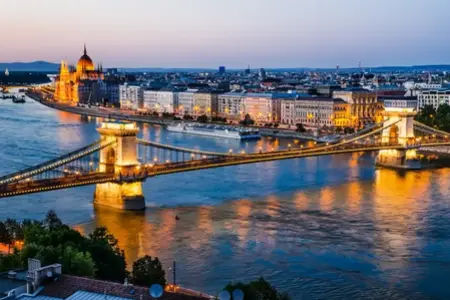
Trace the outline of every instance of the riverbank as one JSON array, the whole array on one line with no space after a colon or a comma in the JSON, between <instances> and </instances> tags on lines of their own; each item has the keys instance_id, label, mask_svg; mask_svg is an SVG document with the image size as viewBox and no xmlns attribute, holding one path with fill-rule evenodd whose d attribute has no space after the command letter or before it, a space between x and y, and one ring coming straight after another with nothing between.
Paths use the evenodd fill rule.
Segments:
<instances>
[{"instance_id":1,"label":"riverbank","mask_svg":"<svg viewBox=\"0 0 450 300\"><path fill-rule=\"evenodd\" d=\"M146 123L156 125L166 126L173 123L178 123L182 122L187 123L198 123L192 121L168 119L144 115L140 115L132 111L125 111L115 108L93 107L81 107L58 103L53 101L45 100L42 96L37 93L31 93L29 92L25 94L30 98L43 104L49 107L63 111L86 116L106 118L110 118L127 121ZM283 138L287 138L320 142L324 142L324 137L317 137L310 134L301 133L291 130L278 128L256 127L260 132L262 136L266 136ZM230 125L234 127L239 125ZM216 123L222 125L224 123Z\"/></svg>"}]
</instances>

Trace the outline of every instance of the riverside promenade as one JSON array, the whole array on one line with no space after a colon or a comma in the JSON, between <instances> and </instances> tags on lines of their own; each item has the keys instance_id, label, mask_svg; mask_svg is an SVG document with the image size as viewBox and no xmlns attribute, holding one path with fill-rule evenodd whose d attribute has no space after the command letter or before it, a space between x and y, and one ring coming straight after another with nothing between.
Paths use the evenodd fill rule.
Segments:
<instances>
[{"instance_id":1,"label":"riverside promenade","mask_svg":"<svg viewBox=\"0 0 450 300\"><path fill-rule=\"evenodd\" d=\"M105 118L111 118L121 120L146 123L155 125L166 126L170 124L178 123L182 122L187 123L198 123L194 121L180 120L174 120L170 118L163 118L146 115L141 115L131 110L123 110L116 108L94 107L81 107L73 105L63 104L53 101L46 100L40 93L33 92L29 92L25 94L30 98L43 104L49 107L63 111L81 115ZM322 142L321 136L317 137L311 134L295 132L294 130L278 128L254 127L259 129L261 135L266 136L284 138L288 138L313 141ZM235 124L226 124L230 126L240 126ZM222 123L216 123L220 125L225 125Z\"/></svg>"}]
</instances>

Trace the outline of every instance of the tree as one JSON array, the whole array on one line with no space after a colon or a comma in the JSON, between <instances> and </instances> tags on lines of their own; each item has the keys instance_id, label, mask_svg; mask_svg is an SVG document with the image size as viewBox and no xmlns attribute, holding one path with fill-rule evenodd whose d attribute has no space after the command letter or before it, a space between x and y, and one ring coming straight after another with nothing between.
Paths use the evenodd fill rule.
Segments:
<instances>
[{"instance_id":1,"label":"tree","mask_svg":"<svg viewBox=\"0 0 450 300\"><path fill-rule=\"evenodd\" d=\"M183 117L184 120L193 120L194 119L191 115L185 114Z\"/></svg>"},{"instance_id":2,"label":"tree","mask_svg":"<svg viewBox=\"0 0 450 300\"><path fill-rule=\"evenodd\" d=\"M64 250L63 255L61 260L63 268L63 272L66 273L77 276L81 276L94 277L95 273L95 264L92 259L90 252L84 253L76 250L71 247L67 247Z\"/></svg>"},{"instance_id":3,"label":"tree","mask_svg":"<svg viewBox=\"0 0 450 300\"><path fill-rule=\"evenodd\" d=\"M244 121L243 119L240 123L245 126L249 126L254 124L255 122L248 113L244 117Z\"/></svg>"},{"instance_id":4,"label":"tree","mask_svg":"<svg viewBox=\"0 0 450 300\"><path fill-rule=\"evenodd\" d=\"M200 116L197 118L197 120L198 122L203 123L207 123L208 121L208 117L204 114Z\"/></svg>"},{"instance_id":5,"label":"tree","mask_svg":"<svg viewBox=\"0 0 450 300\"><path fill-rule=\"evenodd\" d=\"M244 293L244 299L247 300L289 300L291 299L287 293L281 293L273 286L267 281L263 277L259 278L259 279L246 284L238 282L233 284L231 283L224 288L231 293L236 289L241 289Z\"/></svg>"},{"instance_id":6,"label":"tree","mask_svg":"<svg viewBox=\"0 0 450 300\"><path fill-rule=\"evenodd\" d=\"M161 263L156 256L153 260L151 256L147 255L141 258L140 258L133 263L132 274L131 274L133 284L144 286L149 286L153 284L159 284L164 287L166 285L165 272L162 267Z\"/></svg>"},{"instance_id":7,"label":"tree","mask_svg":"<svg viewBox=\"0 0 450 300\"><path fill-rule=\"evenodd\" d=\"M49 210L46 215L46 217L44 221L44 226L50 230L53 230L59 228L63 224L61 220L59 218L54 210Z\"/></svg>"},{"instance_id":8,"label":"tree","mask_svg":"<svg viewBox=\"0 0 450 300\"><path fill-rule=\"evenodd\" d=\"M6 245L8 245L8 254L10 253L11 247L13 247L18 240L23 240L24 236L24 232L23 229L22 224L18 222L15 220L9 218L4 222L0 222L0 243L2 243Z\"/></svg>"},{"instance_id":9,"label":"tree","mask_svg":"<svg viewBox=\"0 0 450 300\"><path fill-rule=\"evenodd\" d=\"M86 250L91 253L94 262L97 269L96 273L96 277L103 280L107 280L123 282L127 274L125 256L123 251L119 248L117 239L113 235L109 233L105 227L99 227L94 230L94 232L89 235L88 244Z\"/></svg>"},{"instance_id":10,"label":"tree","mask_svg":"<svg viewBox=\"0 0 450 300\"><path fill-rule=\"evenodd\" d=\"M296 132L298 132L302 133L306 132L306 129L305 129L303 124L299 123L297 123L296 126Z\"/></svg>"}]
</instances>

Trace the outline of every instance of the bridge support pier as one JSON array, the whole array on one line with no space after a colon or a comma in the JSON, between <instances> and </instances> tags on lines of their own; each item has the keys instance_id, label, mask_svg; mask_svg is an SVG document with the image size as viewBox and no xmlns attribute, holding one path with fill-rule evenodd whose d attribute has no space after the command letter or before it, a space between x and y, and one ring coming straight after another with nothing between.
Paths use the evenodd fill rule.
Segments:
<instances>
[{"instance_id":1,"label":"bridge support pier","mask_svg":"<svg viewBox=\"0 0 450 300\"><path fill-rule=\"evenodd\" d=\"M422 167L420 162L414 149L407 149L408 143L415 141L414 130L414 117L416 113L415 109L417 105L417 100L412 98L390 98L384 99L385 108L384 117L384 124L385 128L382 133L382 144L399 145L405 147L402 149L398 149L380 150L376 160L376 165L385 167L403 169L421 169Z\"/></svg>"},{"instance_id":2,"label":"bridge support pier","mask_svg":"<svg viewBox=\"0 0 450 300\"><path fill-rule=\"evenodd\" d=\"M94 196L94 204L113 208L123 210L144 210L146 206L145 205L145 199L142 192L142 182L137 181L135 182L128 182L120 183L112 182L97 184Z\"/></svg>"},{"instance_id":3,"label":"bridge support pier","mask_svg":"<svg viewBox=\"0 0 450 300\"><path fill-rule=\"evenodd\" d=\"M384 167L400 169L408 169L412 170L417 169L421 169L422 166L416 155L416 150L381 150L380 151L376 159L376 165Z\"/></svg>"},{"instance_id":4,"label":"bridge support pier","mask_svg":"<svg viewBox=\"0 0 450 300\"><path fill-rule=\"evenodd\" d=\"M145 178L138 175L140 168L140 164L137 159L137 137L138 129L134 123L118 122L103 122L101 126L97 129L100 134L102 139L113 142L110 146L101 150L100 155L100 171L114 173L116 180L105 183L97 184L94 196L94 204L124 210L145 210L145 199L142 190L142 182Z\"/></svg>"}]
</instances>

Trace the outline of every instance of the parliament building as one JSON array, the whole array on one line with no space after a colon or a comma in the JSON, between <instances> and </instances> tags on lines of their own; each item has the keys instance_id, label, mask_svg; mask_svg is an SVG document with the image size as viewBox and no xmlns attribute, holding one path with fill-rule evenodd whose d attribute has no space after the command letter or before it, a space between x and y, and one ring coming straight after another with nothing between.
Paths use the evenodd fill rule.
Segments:
<instances>
[{"instance_id":1,"label":"parliament building","mask_svg":"<svg viewBox=\"0 0 450 300\"><path fill-rule=\"evenodd\" d=\"M60 72L56 79L55 92L54 97L56 101L70 103L90 103L92 98L98 98L104 77L101 65L99 65L96 69L92 60L87 53L86 46L84 46L84 52L78 61L76 67L69 65L64 59L61 63Z\"/></svg>"}]
</instances>

